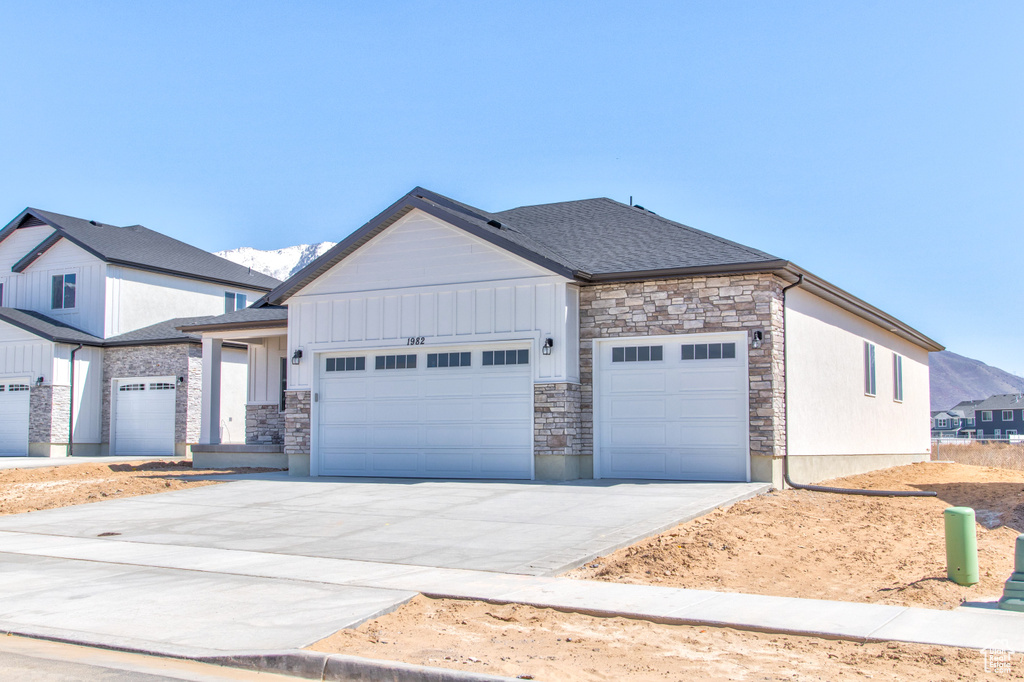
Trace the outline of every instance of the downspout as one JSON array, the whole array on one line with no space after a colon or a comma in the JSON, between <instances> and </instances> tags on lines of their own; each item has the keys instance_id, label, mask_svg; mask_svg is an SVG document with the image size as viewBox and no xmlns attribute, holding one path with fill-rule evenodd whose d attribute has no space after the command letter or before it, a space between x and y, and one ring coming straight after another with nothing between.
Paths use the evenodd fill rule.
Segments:
<instances>
[{"instance_id":1,"label":"downspout","mask_svg":"<svg viewBox=\"0 0 1024 682\"><path fill-rule=\"evenodd\" d=\"M783 311L784 374L784 397L785 405L784 409L786 428L784 440L785 452L783 459L783 471L785 484L794 489L830 493L856 495L890 497L936 497L937 493L933 491L895 491L856 489L800 484L795 483L790 479L788 463L790 449L789 448L789 419L788 364L789 344L787 339L788 325L786 318L786 292L790 289L802 285L805 277L799 273L797 281L784 287L781 292Z\"/></svg>"},{"instance_id":2,"label":"downspout","mask_svg":"<svg viewBox=\"0 0 1024 682\"><path fill-rule=\"evenodd\" d=\"M75 368L75 357L77 352L83 348L84 344L79 343L77 347L71 351L70 360L70 404L69 427L69 432L68 451L67 456L72 456L74 439L73 433L74 425L74 390Z\"/></svg>"}]
</instances>

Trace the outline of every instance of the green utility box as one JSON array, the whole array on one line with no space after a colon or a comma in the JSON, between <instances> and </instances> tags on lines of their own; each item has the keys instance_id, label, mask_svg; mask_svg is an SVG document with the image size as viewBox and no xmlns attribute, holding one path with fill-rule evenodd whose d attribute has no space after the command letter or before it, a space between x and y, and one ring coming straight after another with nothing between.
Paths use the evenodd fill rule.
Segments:
<instances>
[{"instance_id":1,"label":"green utility box","mask_svg":"<svg viewBox=\"0 0 1024 682\"><path fill-rule=\"evenodd\" d=\"M1015 565L1014 572L1005 585L1003 595L998 604L1000 609L1024 612L1024 534L1020 534L1016 540L1015 551Z\"/></svg>"},{"instance_id":2,"label":"green utility box","mask_svg":"<svg viewBox=\"0 0 1024 682\"><path fill-rule=\"evenodd\" d=\"M968 507L951 507L944 510L947 565L947 578L958 584L967 586L979 583L979 574L975 517L975 511Z\"/></svg>"}]
</instances>

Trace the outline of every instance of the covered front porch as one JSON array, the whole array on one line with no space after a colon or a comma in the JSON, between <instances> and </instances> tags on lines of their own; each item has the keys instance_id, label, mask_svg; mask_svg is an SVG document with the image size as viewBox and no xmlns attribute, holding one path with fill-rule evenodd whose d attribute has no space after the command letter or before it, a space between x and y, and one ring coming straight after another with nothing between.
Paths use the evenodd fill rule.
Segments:
<instances>
[{"instance_id":1,"label":"covered front porch","mask_svg":"<svg viewBox=\"0 0 1024 682\"><path fill-rule=\"evenodd\" d=\"M271 306L239 310L181 329L202 335L203 386L202 391L200 442L192 447L194 467L254 467L287 468L295 475L309 475L309 453L287 453L285 447L287 405L285 398L289 361L287 350L287 308ZM248 353L248 370L244 443L222 443L219 425L221 421L220 409L223 345L227 343L245 345Z\"/></svg>"}]
</instances>

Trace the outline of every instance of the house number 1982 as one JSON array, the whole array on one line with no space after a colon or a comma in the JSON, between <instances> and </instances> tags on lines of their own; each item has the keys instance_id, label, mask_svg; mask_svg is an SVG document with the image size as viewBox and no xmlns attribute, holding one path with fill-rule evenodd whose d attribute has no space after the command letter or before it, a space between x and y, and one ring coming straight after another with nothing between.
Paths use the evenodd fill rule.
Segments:
<instances>
[{"instance_id":1,"label":"house number 1982","mask_svg":"<svg viewBox=\"0 0 1024 682\"><path fill-rule=\"evenodd\" d=\"M425 345L425 337L419 336L421 337L408 337L407 341L407 345L411 346L418 345Z\"/></svg>"}]
</instances>

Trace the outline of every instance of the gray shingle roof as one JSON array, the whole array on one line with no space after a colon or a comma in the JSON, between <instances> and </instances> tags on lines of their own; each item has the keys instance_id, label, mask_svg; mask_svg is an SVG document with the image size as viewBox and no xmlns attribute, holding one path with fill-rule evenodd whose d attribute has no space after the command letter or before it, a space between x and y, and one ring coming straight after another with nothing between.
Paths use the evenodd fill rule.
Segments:
<instances>
[{"instance_id":1,"label":"gray shingle roof","mask_svg":"<svg viewBox=\"0 0 1024 682\"><path fill-rule=\"evenodd\" d=\"M977 404L974 407L975 412L985 410L1013 410L1024 409L1024 395L1016 393L1009 394L1000 394L991 396Z\"/></svg>"},{"instance_id":2,"label":"gray shingle roof","mask_svg":"<svg viewBox=\"0 0 1024 682\"><path fill-rule=\"evenodd\" d=\"M0 240L27 215L31 215L49 224L61 235L106 262L260 290L267 291L280 284L278 280L185 243L139 225L120 227L95 222L29 207L0 233ZM37 254L30 254L22 263L33 261Z\"/></svg>"},{"instance_id":3,"label":"gray shingle roof","mask_svg":"<svg viewBox=\"0 0 1024 682\"><path fill-rule=\"evenodd\" d=\"M80 343L93 346L101 346L105 344L103 340L59 321L34 311L12 308L0 307L0 320L51 341L66 343Z\"/></svg>"},{"instance_id":4,"label":"gray shingle roof","mask_svg":"<svg viewBox=\"0 0 1024 682\"><path fill-rule=\"evenodd\" d=\"M572 264L572 268L596 275L605 274L769 262L781 260L764 252L672 221L640 208L630 206L605 198L591 199L521 207L493 214L495 218L514 231L520 231L559 255L563 262Z\"/></svg>"},{"instance_id":5,"label":"gray shingle roof","mask_svg":"<svg viewBox=\"0 0 1024 682\"><path fill-rule=\"evenodd\" d=\"M289 311L283 306L263 306L246 308L221 315L204 318L194 318L192 322L184 322L178 326L186 331L196 333L209 329L219 328L229 326L286 326Z\"/></svg>"},{"instance_id":6,"label":"gray shingle roof","mask_svg":"<svg viewBox=\"0 0 1024 682\"><path fill-rule=\"evenodd\" d=\"M200 316L198 317L175 318L106 339L104 345L109 346L144 345L148 344L182 342L200 342L202 337L198 334L180 331L180 327L192 324L199 324L216 316Z\"/></svg>"}]
</instances>

